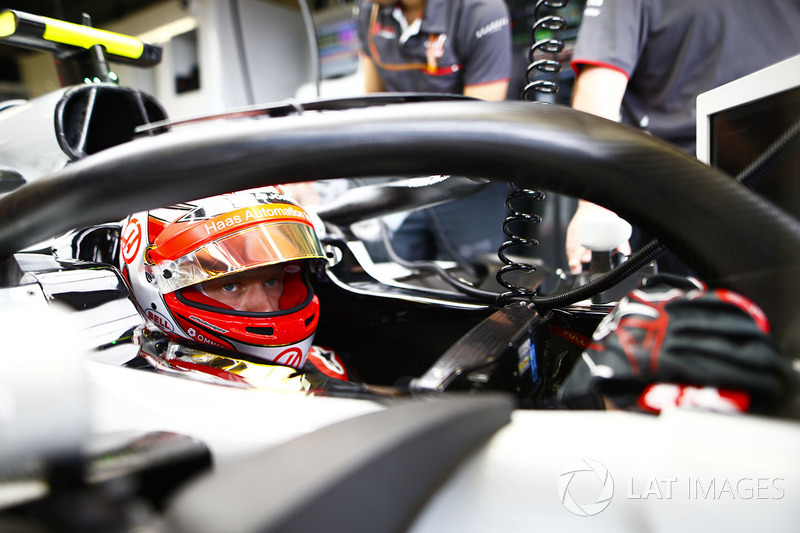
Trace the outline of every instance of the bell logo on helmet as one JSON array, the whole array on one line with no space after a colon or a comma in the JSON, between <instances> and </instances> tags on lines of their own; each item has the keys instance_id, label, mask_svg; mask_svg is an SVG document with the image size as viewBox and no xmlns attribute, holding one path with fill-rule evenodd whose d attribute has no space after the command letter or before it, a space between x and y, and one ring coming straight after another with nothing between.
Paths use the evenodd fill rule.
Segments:
<instances>
[{"instance_id":1,"label":"bell logo on helmet","mask_svg":"<svg viewBox=\"0 0 800 533\"><path fill-rule=\"evenodd\" d=\"M146 309L145 312L146 317L154 323L158 327L162 330L166 332L170 332L175 331L170 321L166 319L163 315L151 309Z\"/></svg>"}]
</instances>

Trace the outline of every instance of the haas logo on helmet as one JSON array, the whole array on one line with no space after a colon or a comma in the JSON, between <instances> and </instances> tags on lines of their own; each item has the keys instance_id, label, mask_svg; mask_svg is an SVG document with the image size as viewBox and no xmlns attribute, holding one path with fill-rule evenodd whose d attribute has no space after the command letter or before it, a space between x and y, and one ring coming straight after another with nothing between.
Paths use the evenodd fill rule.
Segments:
<instances>
[{"instance_id":1,"label":"haas logo on helmet","mask_svg":"<svg viewBox=\"0 0 800 533\"><path fill-rule=\"evenodd\" d=\"M132 263L137 256L141 243L143 234L138 218L131 218L123 230L121 236L120 254L126 264Z\"/></svg>"},{"instance_id":2,"label":"haas logo on helmet","mask_svg":"<svg viewBox=\"0 0 800 533\"><path fill-rule=\"evenodd\" d=\"M301 362L303 357L303 353L298 347L292 347L282 352L281 352L275 360L276 363L295 367L299 366Z\"/></svg>"}]
</instances>

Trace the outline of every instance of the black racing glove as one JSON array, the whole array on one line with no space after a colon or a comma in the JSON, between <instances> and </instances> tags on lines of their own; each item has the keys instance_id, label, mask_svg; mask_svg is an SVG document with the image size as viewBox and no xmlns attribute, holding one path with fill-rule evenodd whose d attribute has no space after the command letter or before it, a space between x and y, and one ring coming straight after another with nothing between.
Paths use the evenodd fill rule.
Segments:
<instances>
[{"instance_id":1,"label":"black racing glove","mask_svg":"<svg viewBox=\"0 0 800 533\"><path fill-rule=\"evenodd\" d=\"M673 398L675 404L692 403L702 406L704 399L715 398L719 400L703 407L724 409L735 403L736 410L766 413L776 410L781 399L788 396L793 373L788 362L779 355L769 334L769 325L765 315L754 303L740 295L724 289L711 290L693 278L663 274L644 279L636 290L630 292L595 329L592 341L563 383L558 396L564 406L575 408L603 408L606 401L621 409L660 410L656 404ZM657 388L663 384L670 384L671 389Z\"/></svg>"}]
</instances>

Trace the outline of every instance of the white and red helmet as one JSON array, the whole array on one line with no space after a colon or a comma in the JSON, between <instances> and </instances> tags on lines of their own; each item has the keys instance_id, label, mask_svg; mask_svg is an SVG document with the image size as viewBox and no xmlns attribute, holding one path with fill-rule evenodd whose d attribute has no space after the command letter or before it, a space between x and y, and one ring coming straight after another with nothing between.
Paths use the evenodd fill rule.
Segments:
<instances>
[{"instance_id":1,"label":"white and red helmet","mask_svg":"<svg viewBox=\"0 0 800 533\"><path fill-rule=\"evenodd\" d=\"M227 194L130 215L122 228L120 256L121 267L142 310L155 326L172 338L202 345L210 351L244 354L252 359L299 368L305 363L318 322L319 303L308 280L309 261L326 259L308 213L273 187ZM207 296L199 284L224 276L276 264L284 265L283 291L280 297L279 310L274 312L254 312L238 311Z\"/></svg>"}]
</instances>

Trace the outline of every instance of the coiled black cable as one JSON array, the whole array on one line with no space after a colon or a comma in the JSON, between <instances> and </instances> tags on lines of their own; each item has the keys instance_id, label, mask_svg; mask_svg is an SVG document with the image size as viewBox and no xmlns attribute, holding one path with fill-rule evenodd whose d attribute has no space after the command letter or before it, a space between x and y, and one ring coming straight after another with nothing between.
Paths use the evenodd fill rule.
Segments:
<instances>
[{"instance_id":1,"label":"coiled black cable","mask_svg":"<svg viewBox=\"0 0 800 533\"><path fill-rule=\"evenodd\" d=\"M530 201L543 200L545 196L543 192L521 188L512 185L512 192L506 197L506 205L509 215L503 222L503 231L508 238L499 248L497 254L503 265L496 273L496 281L508 291L497 297L498 304L503 305L509 301L521 299L526 300L536 296L536 290L509 282L505 277L512 272L524 272L530 274L536 272L537 268L534 264L517 262L509 258L506 252L510 248L527 248L540 245L536 238L524 238L513 226L526 222L538 224L542 221L541 215L523 212L514 206L514 202L518 197Z\"/></svg>"},{"instance_id":2,"label":"coiled black cable","mask_svg":"<svg viewBox=\"0 0 800 533\"><path fill-rule=\"evenodd\" d=\"M545 8L556 9L564 8L568 4L568 0L537 0L534 13L535 22L531 29L531 45L528 55L529 64L526 71L526 84L522 92L523 100L534 100L537 94L556 94L559 90L559 84L553 77L562 69L558 56L564 49L564 42L554 37L539 38L538 35L544 30L551 32L561 31L567 28L566 20L562 17L557 15L541 16L541 10ZM535 77L542 72L550 76L545 78Z\"/></svg>"},{"instance_id":3,"label":"coiled black cable","mask_svg":"<svg viewBox=\"0 0 800 533\"><path fill-rule=\"evenodd\" d=\"M531 29L531 39L533 43L528 52L529 63L526 73L526 84L522 92L522 100L533 100L535 94L556 94L559 90L559 85L555 75L562 70L558 55L564 48L564 43L552 33L566 29L567 24L564 18L554 14L542 15L543 8L560 9L568 5L568 0L537 0L534 13L535 21ZM530 300L536 297L537 293L535 289L511 283L505 278L512 272L534 273L537 269L535 265L512 260L506 252L511 248L528 248L540 245L537 239L524 237L516 227L522 222L538 224L543 220L539 215L525 212L512 204L516 199L521 198L531 201L540 201L545 199L544 192L521 188L512 183L511 192L506 199L506 207L509 214L503 223L503 231L509 239L500 245L497 255L503 265L496 273L496 281L508 290L497 297L497 304L501 305L516 300ZM538 38L541 31L548 31L548 37ZM544 72L548 77L535 77Z\"/></svg>"}]
</instances>

